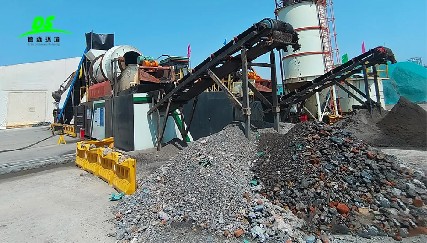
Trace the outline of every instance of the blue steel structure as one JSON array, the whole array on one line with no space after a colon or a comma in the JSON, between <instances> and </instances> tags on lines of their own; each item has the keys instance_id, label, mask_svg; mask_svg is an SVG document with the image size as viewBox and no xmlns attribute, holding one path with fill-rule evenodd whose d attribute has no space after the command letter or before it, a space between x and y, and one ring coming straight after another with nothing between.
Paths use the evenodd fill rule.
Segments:
<instances>
[{"instance_id":1,"label":"blue steel structure","mask_svg":"<svg viewBox=\"0 0 427 243\"><path fill-rule=\"evenodd\" d=\"M73 93L75 83L79 75L80 70L82 66L83 62L85 58L85 54L86 54L88 50L86 49L85 49L82 56L77 69L71 84L65 100L64 103L57 116L57 121L60 122L62 117L64 113L64 111L70 98L72 93Z\"/></svg>"}]
</instances>

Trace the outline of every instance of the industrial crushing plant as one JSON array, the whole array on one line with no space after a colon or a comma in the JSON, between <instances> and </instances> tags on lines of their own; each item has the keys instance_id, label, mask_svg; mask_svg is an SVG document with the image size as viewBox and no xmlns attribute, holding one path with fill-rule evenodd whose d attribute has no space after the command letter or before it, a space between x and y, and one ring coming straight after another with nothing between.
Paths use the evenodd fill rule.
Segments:
<instances>
[{"instance_id":1,"label":"industrial crushing plant","mask_svg":"<svg viewBox=\"0 0 427 243\"><path fill-rule=\"evenodd\" d=\"M114 147L126 151L156 147L160 149L163 144L175 139L188 142L213 132L215 124L241 120L245 122L245 133L248 137L255 106L261 109L261 119L272 123L277 131L279 122L302 116L312 119L334 118L353 109L355 105L369 109L380 108L383 104L381 79L387 77L379 74L380 65L397 62L391 50L384 47L374 48L344 63L340 63L334 23L332 1L296 0L276 1L276 19L264 19L245 30L193 68L189 68L188 57L165 56L155 59L128 45L114 46L114 35L90 33L86 34L87 45L77 69L52 96L58 105L62 94L69 88L64 107L54 110L55 122L62 124L70 124L72 120L75 132L92 139L114 138ZM270 80L263 79L255 72L254 67L267 67L271 69ZM270 55L270 63L260 63L255 60L266 53ZM276 93L281 82L286 90L283 95ZM276 53L280 58L280 63L276 65Z\"/></svg>"}]
</instances>

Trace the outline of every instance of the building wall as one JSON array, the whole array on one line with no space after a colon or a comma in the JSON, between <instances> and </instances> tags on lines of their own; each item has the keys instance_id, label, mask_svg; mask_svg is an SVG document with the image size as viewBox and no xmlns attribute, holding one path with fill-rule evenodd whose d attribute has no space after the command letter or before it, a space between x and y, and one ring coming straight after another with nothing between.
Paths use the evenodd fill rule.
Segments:
<instances>
[{"instance_id":1,"label":"building wall","mask_svg":"<svg viewBox=\"0 0 427 243\"><path fill-rule=\"evenodd\" d=\"M29 124L39 122L53 122L52 112L54 108L53 100L51 93L59 88L62 83L71 73L77 69L80 57L64 59L6 66L0 66L0 128L8 126ZM61 102L64 101L67 92L64 92Z\"/></svg>"}]
</instances>

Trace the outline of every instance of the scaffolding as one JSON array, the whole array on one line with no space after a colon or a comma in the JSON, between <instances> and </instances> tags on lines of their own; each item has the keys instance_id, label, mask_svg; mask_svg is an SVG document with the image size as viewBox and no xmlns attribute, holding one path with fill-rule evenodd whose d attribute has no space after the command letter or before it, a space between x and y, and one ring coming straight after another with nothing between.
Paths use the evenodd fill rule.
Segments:
<instances>
[{"instance_id":1,"label":"scaffolding","mask_svg":"<svg viewBox=\"0 0 427 243\"><path fill-rule=\"evenodd\" d=\"M319 19L320 33L322 45L324 62L325 66L325 73L333 69L336 65L341 64L341 61L339 53L339 49L337 41L337 35L336 30L334 13L333 6L333 0L319 0L316 5ZM335 62L333 61L335 57Z\"/></svg>"}]
</instances>

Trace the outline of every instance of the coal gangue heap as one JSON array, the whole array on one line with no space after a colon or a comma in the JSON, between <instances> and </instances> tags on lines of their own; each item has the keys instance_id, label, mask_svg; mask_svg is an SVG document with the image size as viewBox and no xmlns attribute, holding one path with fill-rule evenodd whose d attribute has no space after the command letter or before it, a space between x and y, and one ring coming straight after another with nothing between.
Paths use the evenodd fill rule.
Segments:
<instances>
[{"instance_id":1,"label":"coal gangue heap","mask_svg":"<svg viewBox=\"0 0 427 243\"><path fill-rule=\"evenodd\" d=\"M315 233L327 232L344 234L351 233L357 234L367 237L385 235L396 237L404 237L419 231L421 227L425 227L427 222L427 210L425 206L427 199L427 193L426 188L427 180L423 172L415 170L399 164L396 158L374 149L362 141L353 136L349 131L320 123L308 123L297 124L288 134L284 135L270 133L261 135L258 150L266 153L254 167L255 173L264 185L263 193L275 204L291 210L295 214L306 221L305 231Z\"/></svg>"}]
</instances>

